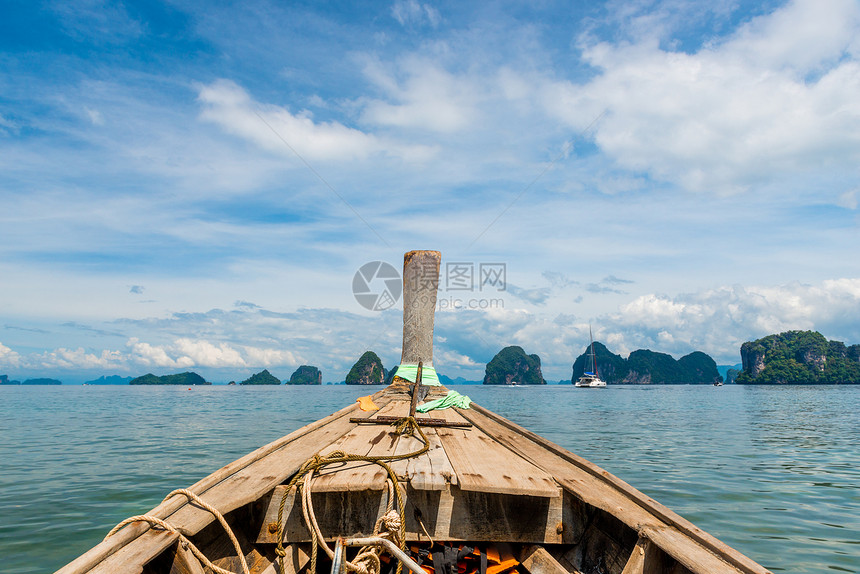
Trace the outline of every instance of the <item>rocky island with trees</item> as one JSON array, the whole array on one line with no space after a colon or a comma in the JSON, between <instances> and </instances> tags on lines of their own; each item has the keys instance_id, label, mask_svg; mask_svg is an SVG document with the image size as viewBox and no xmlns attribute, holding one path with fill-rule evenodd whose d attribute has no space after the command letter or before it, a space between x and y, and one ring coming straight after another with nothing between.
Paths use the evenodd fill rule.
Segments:
<instances>
[{"instance_id":1,"label":"rocky island with trees","mask_svg":"<svg viewBox=\"0 0 860 574\"><path fill-rule=\"evenodd\" d=\"M531 385L547 384L542 375L540 357L536 354L528 355L520 346L509 346L504 348L487 364L483 384L488 385L510 385L514 384Z\"/></svg>"},{"instance_id":2,"label":"rocky island with trees","mask_svg":"<svg viewBox=\"0 0 860 574\"><path fill-rule=\"evenodd\" d=\"M854 344L847 347L843 342L828 340L819 332L795 330L769 336L743 344L740 349L743 369L736 378L736 384L860 384L860 345Z\"/></svg>"},{"instance_id":3,"label":"rocky island with trees","mask_svg":"<svg viewBox=\"0 0 860 574\"><path fill-rule=\"evenodd\" d=\"M186 372L170 375L156 376L150 373L133 379L128 383L131 385L184 385L188 386L199 385L212 385L198 374L193 372Z\"/></svg>"},{"instance_id":4,"label":"rocky island with trees","mask_svg":"<svg viewBox=\"0 0 860 574\"><path fill-rule=\"evenodd\" d=\"M241 385L280 385L281 383L280 379L271 374L266 368L264 370L251 376L247 379L239 383Z\"/></svg>"},{"instance_id":5,"label":"rocky island with trees","mask_svg":"<svg viewBox=\"0 0 860 574\"><path fill-rule=\"evenodd\" d=\"M322 385L322 374L319 368L309 365L302 365L291 375L287 383L290 385Z\"/></svg>"},{"instance_id":6,"label":"rocky island with trees","mask_svg":"<svg viewBox=\"0 0 860 574\"><path fill-rule=\"evenodd\" d=\"M348 385L372 385L381 384L385 381L386 372L378 355L372 351L366 351L352 367L346 377L345 383Z\"/></svg>"},{"instance_id":7,"label":"rocky island with trees","mask_svg":"<svg viewBox=\"0 0 860 574\"><path fill-rule=\"evenodd\" d=\"M610 351L601 343L595 341L593 345L599 377L609 384L710 384L723 381L715 362L711 357L703 352L697 351L684 356L677 360L668 354L642 349L634 351L626 359ZM588 349L574 361L571 384L583 375L587 361L591 361L589 351Z\"/></svg>"},{"instance_id":8,"label":"rocky island with trees","mask_svg":"<svg viewBox=\"0 0 860 574\"><path fill-rule=\"evenodd\" d=\"M61 385L62 381L52 378L35 378L27 379L22 382L17 380L10 380L6 374L0 376L0 385Z\"/></svg>"}]
</instances>

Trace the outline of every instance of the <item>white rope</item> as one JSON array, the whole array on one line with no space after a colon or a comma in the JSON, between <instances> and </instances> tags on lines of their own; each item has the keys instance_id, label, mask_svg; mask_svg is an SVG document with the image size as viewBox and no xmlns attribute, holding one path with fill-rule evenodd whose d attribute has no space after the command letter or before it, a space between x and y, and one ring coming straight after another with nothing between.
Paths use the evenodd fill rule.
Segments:
<instances>
[{"instance_id":1,"label":"white rope","mask_svg":"<svg viewBox=\"0 0 860 574\"><path fill-rule=\"evenodd\" d=\"M334 559L334 552L325 541L315 515L312 500L312 486L314 470L310 470L305 476L301 485L301 495L303 515L314 539L324 550L330 559ZM396 487L389 478L386 482L388 489L388 498L387 511L377 522L374 529L374 535L384 539L390 539L396 545L399 541L399 533L401 526L401 517L393 507L393 491ZM344 561L348 572L354 572L358 574L379 574L382 568L379 555L384 547L377 544L361 547L353 561ZM380 533L380 527L384 526L388 532Z\"/></svg>"},{"instance_id":2,"label":"white rope","mask_svg":"<svg viewBox=\"0 0 860 574\"><path fill-rule=\"evenodd\" d=\"M236 574L233 572L216 566L186 537L173 526L162 519L151 515L138 515L127 518L117 525L105 536L105 540L113 535L130 523L139 522L148 522L152 527L156 526L177 535L183 546L189 549L203 564L219 574ZM177 489L168 494L162 502L178 494L184 495L209 512L216 518L225 530L235 549L241 564L243 574L251 574L240 545L232 530L220 512L215 508L202 500L199 496L187 489Z\"/></svg>"}]
</instances>

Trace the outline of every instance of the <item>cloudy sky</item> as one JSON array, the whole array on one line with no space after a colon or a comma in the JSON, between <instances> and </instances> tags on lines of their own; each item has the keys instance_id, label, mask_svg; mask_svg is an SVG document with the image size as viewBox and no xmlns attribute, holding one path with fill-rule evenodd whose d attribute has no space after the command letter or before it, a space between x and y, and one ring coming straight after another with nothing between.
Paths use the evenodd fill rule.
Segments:
<instances>
[{"instance_id":1,"label":"cloudy sky","mask_svg":"<svg viewBox=\"0 0 860 574\"><path fill-rule=\"evenodd\" d=\"M644 347L678 356L701 349L722 364L738 363L741 342L789 329L817 329L829 338L860 344L860 4L857 0L735 1L343 2L144 2L11 0L0 10L0 372L15 378L51 375L73 383L102 374L134 375L195 370L217 382L247 376L265 366L282 379L303 363L321 367L324 381L340 381L363 350L374 349L389 368L400 359L401 307L366 311L353 296L354 273L367 262L386 261L399 268L408 249L438 249L444 254L434 362L441 373L479 380L486 362L502 347L513 343L541 356L547 379L569 378L573 361L588 342L588 330L618 354ZM504 265L504 289L481 281L481 271ZM367 287L379 293L385 284L375 278Z\"/></svg>"}]
</instances>

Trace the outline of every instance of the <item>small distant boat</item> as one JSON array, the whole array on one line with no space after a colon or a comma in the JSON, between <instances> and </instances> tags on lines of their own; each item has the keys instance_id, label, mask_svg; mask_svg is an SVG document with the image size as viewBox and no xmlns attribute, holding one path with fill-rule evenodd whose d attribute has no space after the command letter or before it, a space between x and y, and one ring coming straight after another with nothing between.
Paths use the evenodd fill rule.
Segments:
<instances>
[{"instance_id":1,"label":"small distant boat","mask_svg":"<svg viewBox=\"0 0 860 574\"><path fill-rule=\"evenodd\" d=\"M576 382L574 387L583 388L604 388L607 386L606 382L600 379L597 371L596 362L596 356L594 352L592 331L590 326L589 330L590 334L590 340L589 353L587 356L591 356L591 373L586 369L584 373Z\"/></svg>"},{"instance_id":2,"label":"small distant boat","mask_svg":"<svg viewBox=\"0 0 860 574\"><path fill-rule=\"evenodd\" d=\"M720 387L724 385L723 382L719 381L717 381L713 383L713 386L718 387Z\"/></svg>"}]
</instances>

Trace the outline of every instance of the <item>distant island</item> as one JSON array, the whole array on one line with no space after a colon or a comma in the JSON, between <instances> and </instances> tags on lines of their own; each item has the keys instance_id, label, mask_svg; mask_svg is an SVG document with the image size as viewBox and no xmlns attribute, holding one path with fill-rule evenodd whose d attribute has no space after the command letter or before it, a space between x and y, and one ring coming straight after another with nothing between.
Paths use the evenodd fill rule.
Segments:
<instances>
[{"instance_id":1,"label":"distant island","mask_svg":"<svg viewBox=\"0 0 860 574\"><path fill-rule=\"evenodd\" d=\"M25 380L20 384L25 385L62 385L62 382L60 380L49 378L33 378Z\"/></svg>"},{"instance_id":2,"label":"distant island","mask_svg":"<svg viewBox=\"0 0 860 574\"><path fill-rule=\"evenodd\" d=\"M764 337L755 341L745 342L741 347L742 370L736 377L736 384L860 384L860 345L847 346L841 342L828 340L818 332L794 330Z\"/></svg>"},{"instance_id":3,"label":"distant island","mask_svg":"<svg viewBox=\"0 0 860 574\"><path fill-rule=\"evenodd\" d=\"M611 352L602 344L595 341L594 346L598 375L609 384L712 384L723 380L717 369L715 361L705 353L698 351L689 354L676 360L670 355L649 350L637 350L631 353L627 359ZM583 375L586 363L591 358L587 350L574 361L571 384Z\"/></svg>"},{"instance_id":4,"label":"distant island","mask_svg":"<svg viewBox=\"0 0 860 574\"><path fill-rule=\"evenodd\" d=\"M384 382L386 373L381 360L375 352L371 351L366 351L353 366L350 370L344 382L348 385L370 385L381 384Z\"/></svg>"},{"instance_id":5,"label":"distant island","mask_svg":"<svg viewBox=\"0 0 860 574\"><path fill-rule=\"evenodd\" d=\"M482 384L482 381L476 381L468 380L462 377L457 377L453 379L445 375L436 373L441 384L446 386L454 384L455 385L463 385Z\"/></svg>"},{"instance_id":6,"label":"distant island","mask_svg":"<svg viewBox=\"0 0 860 574\"><path fill-rule=\"evenodd\" d=\"M280 385L281 381L276 377L271 374L268 370L264 369L264 370L251 376L247 379L239 383L241 385Z\"/></svg>"},{"instance_id":7,"label":"distant island","mask_svg":"<svg viewBox=\"0 0 860 574\"><path fill-rule=\"evenodd\" d=\"M184 385L188 386L197 385L212 385L195 372L186 372L177 374L160 376L156 376L150 373L133 379L128 383L131 385Z\"/></svg>"},{"instance_id":8,"label":"distant island","mask_svg":"<svg viewBox=\"0 0 860 574\"><path fill-rule=\"evenodd\" d=\"M104 375L96 379L88 381L82 384L89 385L128 385L133 378L131 377L123 377L118 375L104 376Z\"/></svg>"},{"instance_id":9,"label":"distant island","mask_svg":"<svg viewBox=\"0 0 860 574\"><path fill-rule=\"evenodd\" d=\"M302 365L293 373L287 383L291 385L320 385L322 381L322 373L317 367L308 365Z\"/></svg>"},{"instance_id":10,"label":"distant island","mask_svg":"<svg viewBox=\"0 0 860 574\"><path fill-rule=\"evenodd\" d=\"M539 356L535 354L527 355L520 346L509 346L504 348L487 364L483 384L488 385L496 385L515 384L530 385L535 384L539 385L546 384L541 372L541 361Z\"/></svg>"},{"instance_id":11,"label":"distant island","mask_svg":"<svg viewBox=\"0 0 860 574\"><path fill-rule=\"evenodd\" d=\"M63 383L59 380L50 378L35 378L27 379L22 382L15 380L10 380L7 375L0 375L0 385L60 385Z\"/></svg>"}]
</instances>

